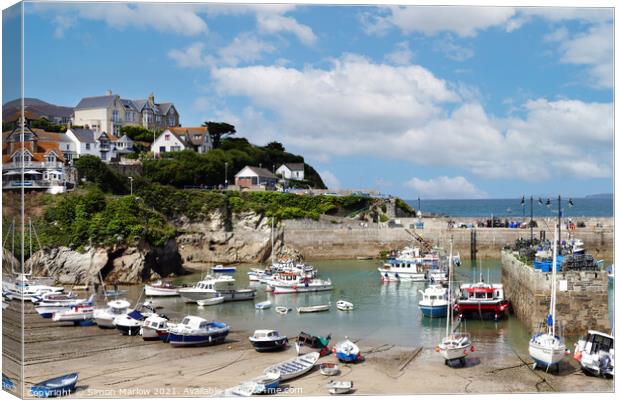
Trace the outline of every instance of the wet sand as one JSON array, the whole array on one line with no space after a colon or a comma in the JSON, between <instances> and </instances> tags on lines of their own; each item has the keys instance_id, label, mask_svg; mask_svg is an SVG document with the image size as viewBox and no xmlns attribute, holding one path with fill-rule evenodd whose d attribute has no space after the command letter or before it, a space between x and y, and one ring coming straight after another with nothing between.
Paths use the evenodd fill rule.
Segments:
<instances>
[{"instance_id":1,"label":"wet sand","mask_svg":"<svg viewBox=\"0 0 620 400\"><path fill-rule=\"evenodd\" d=\"M208 347L178 348L157 341L148 342L139 337L126 337L114 330L58 324L39 317L30 303L26 303L26 325L25 380L27 389L32 383L77 370L80 374L77 390L72 397L126 397L205 396L260 375L267 366L296 356L294 346L281 353L257 353L248 342L249 332L232 330L225 343ZM584 375L574 360L567 358L558 374L540 370L532 371L526 363L531 363L527 354L493 354L491 343L475 342L475 351L468 357L465 367L446 367L442 358L430 348L410 348L362 341L357 342L365 358L363 362L350 365L340 364L341 374L335 379L352 380L356 394L490 393L539 392L613 392L613 381ZM19 302L13 301L8 309L3 311L3 354L4 372L13 379L18 369ZM316 366L310 373L283 384L281 395L327 395L326 384L332 377L321 376ZM319 362L337 362L335 355L327 355Z\"/></svg>"}]
</instances>

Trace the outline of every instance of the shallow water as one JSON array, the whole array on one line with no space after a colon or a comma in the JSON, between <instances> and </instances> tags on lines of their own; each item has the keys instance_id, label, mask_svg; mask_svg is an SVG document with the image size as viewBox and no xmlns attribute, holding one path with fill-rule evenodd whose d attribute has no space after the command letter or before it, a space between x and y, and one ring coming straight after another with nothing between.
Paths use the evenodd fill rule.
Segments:
<instances>
[{"instance_id":1,"label":"shallow water","mask_svg":"<svg viewBox=\"0 0 620 400\"><path fill-rule=\"evenodd\" d=\"M347 336L353 339L364 339L368 342L379 344L386 343L407 346L434 346L445 333L446 318L432 319L422 316L418 308L420 293L426 286L424 282L381 283L377 268L381 262L376 260L340 260L336 261L318 261L312 264L319 269L321 278L331 278L335 290L328 292L274 295L264 291L264 285L249 282L247 275L250 265L239 266L235 275L239 287L256 287L257 293L255 301L230 302L208 307L199 307L195 304L186 304L180 298L156 299L155 304L163 307L162 312L175 319L185 314L197 315L205 318L227 322L234 330L276 329L290 336L294 336L303 331L318 335L326 335L330 333L336 338ZM511 350L526 351L529 335L522 324L513 316L497 322L486 320L466 320L464 329L474 336L474 342L496 345L498 352ZM480 267L465 261L461 267L456 268L456 281L469 282L479 279L481 271L486 281L497 283L501 281L501 262L497 260L485 260ZM333 303L329 312L298 314L295 309L299 306L323 304ZM338 311L334 305L338 299L345 299L355 304L355 310L348 312ZM254 303L270 299L273 304L271 309L259 311L254 309ZM200 274L191 274L175 281L190 283L200 279ZM274 308L279 305L294 309L289 314L282 316L276 313ZM141 287L133 287L129 293L134 300L139 296Z\"/></svg>"}]
</instances>

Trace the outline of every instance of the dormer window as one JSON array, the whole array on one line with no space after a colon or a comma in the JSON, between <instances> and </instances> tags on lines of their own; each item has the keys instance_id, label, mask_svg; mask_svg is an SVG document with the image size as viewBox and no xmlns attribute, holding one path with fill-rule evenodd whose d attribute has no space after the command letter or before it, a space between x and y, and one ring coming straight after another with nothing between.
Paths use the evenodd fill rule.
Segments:
<instances>
[{"instance_id":1,"label":"dormer window","mask_svg":"<svg viewBox=\"0 0 620 400\"><path fill-rule=\"evenodd\" d=\"M165 134L165 140L168 141L170 140L170 134Z\"/></svg>"}]
</instances>

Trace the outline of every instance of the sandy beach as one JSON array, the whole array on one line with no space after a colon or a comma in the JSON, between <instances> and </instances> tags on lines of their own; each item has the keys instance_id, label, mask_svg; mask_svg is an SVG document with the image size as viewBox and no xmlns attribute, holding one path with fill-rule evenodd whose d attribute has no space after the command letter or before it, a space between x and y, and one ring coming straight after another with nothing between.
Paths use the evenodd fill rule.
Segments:
<instances>
[{"instance_id":1,"label":"sandy beach","mask_svg":"<svg viewBox=\"0 0 620 400\"><path fill-rule=\"evenodd\" d=\"M65 373L76 371L80 373L77 391L71 396L78 397L119 397L208 396L261 374L266 367L295 356L294 346L280 353L257 353L247 339L250 333L233 329L225 343L208 347L178 348L159 342L148 342L139 337L123 337L115 330L104 330L96 326L84 327L62 326L38 316L30 304L26 303L26 330L25 379L27 389L32 383ZM475 351L468 357L466 366L452 368L444 365L443 359L430 348L413 348L394 346L387 343L369 343L362 339L357 341L366 361L351 365L342 364L339 379L354 381L355 394L492 393L536 392L613 392L613 381L584 375L576 362L568 358L557 375L540 370L532 371L526 363L531 363L527 354L492 354L493 343L475 342ZM5 336L3 351L4 373L15 379L18 344L15 340L19 324L19 302L13 301L8 309L3 312L3 328ZM320 375L316 366L310 373L283 384L280 395L328 395L324 385L332 378ZM327 355L319 362L337 362L335 355Z\"/></svg>"}]
</instances>

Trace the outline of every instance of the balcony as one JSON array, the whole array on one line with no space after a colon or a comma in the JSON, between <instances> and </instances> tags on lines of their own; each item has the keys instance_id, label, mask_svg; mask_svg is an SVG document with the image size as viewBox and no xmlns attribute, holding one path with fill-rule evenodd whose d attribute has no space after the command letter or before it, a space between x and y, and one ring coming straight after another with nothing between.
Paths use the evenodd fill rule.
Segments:
<instances>
[{"instance_id":1,"label":"balcony","mask_svg":"<svg viewBox=\"0 0 620 400\"><path fill-rule=\"evenodd\" d=\"M33 161L29 161L27 162L12 162L6 163L2 165L3 170L27 169L61 169L65 165L61 162Z\"/></svg>"},{"instance_id":2,"label":"balcony","mask_svg":"<svg viewBox=\"0 0 620 400\"><path fill-rule=\"evenodd\" d=\"M105 152L110 150L110 144L106 144L102 143L99 146L99 150Z\"/></svg>"},{"instance_id":3,"label":"balcony","mask_svg":"<svg viewBox=\"0 0 620 400\"><path fill-rule=\"evenodd\" d=\"M48 189L52 187L61 187L65 186L65 181L55 180L45 180L39 179L37 180L3 180L3 189L18 189L22 188L29 189Z\"/></svg>"}]
</instances>

